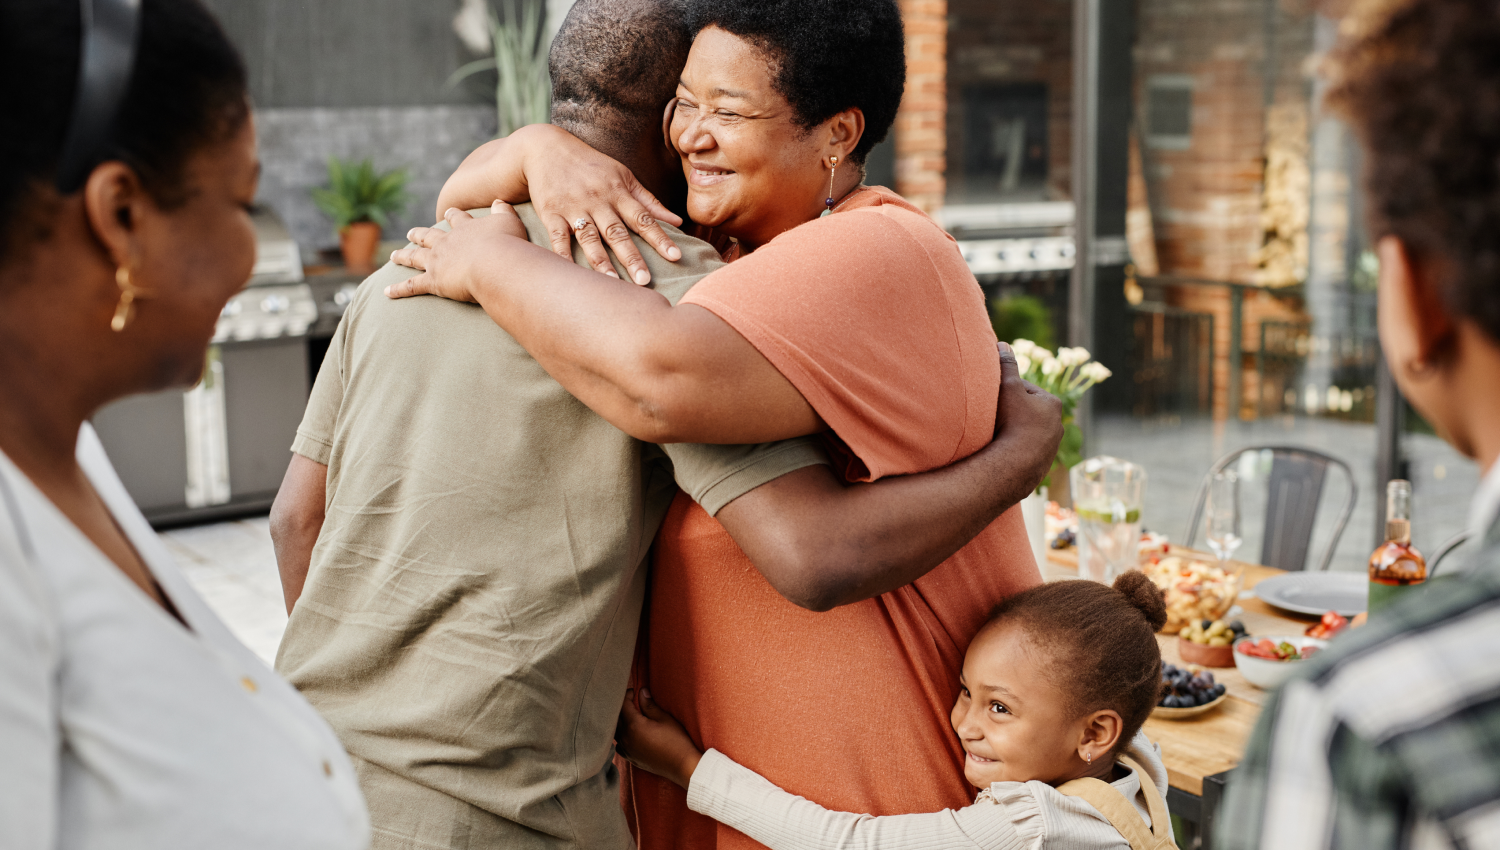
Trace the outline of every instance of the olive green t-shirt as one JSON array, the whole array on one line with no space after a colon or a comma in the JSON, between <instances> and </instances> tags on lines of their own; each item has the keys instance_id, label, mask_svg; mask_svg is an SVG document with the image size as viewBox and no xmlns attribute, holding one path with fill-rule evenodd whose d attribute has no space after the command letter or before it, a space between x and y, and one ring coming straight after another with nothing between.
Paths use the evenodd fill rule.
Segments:
<instances>
[{"instance_id":1,"label":"olive green t-shirt","mask_svg":"<svg viewBox=\"0 0 1500 850\"><path fill-rule=\"evenodd\" d=\"M302 595L293 609L276 664L328 721L354 757L371 811L376 848L630 848L612 757L613 733L625 690L644 597L647 552L675 492L674 479L712 511L783 473L827 461L808 439L757 446L648 446L625 435L574 399L476 305L425 297L390 301L383 288L416 272L389 264L360 285L333 339L292 449L328 467L326 515ZM672 232L685 257L671 265L643 246L657 291L674 301L721 262L710 245ZM534 243L547 245L546 234L528 205L518 209Z\"/></svg>"}]
</instances>

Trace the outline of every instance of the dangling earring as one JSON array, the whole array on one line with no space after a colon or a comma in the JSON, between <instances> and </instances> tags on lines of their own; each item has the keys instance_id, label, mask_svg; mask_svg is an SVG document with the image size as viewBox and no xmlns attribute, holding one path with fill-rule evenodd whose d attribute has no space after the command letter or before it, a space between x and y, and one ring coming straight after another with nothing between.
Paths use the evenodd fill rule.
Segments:
<instances>
[{"instance_id":1,"label":"dangling earring","mask_svg":"<svg viewBox=\"0 0 1500 850\"><path fill-rule=\"evenodd\" d=\"M116 282L121 291L121 296L110 324L111 329L115 332L122 332L128 325L134 316L134 302L141 298L149 296L149 292L139 288L133 284L129 270L123 266L117 268L116 277Z\"/></svg>"},{"instance_id":2,"label":"dangling earring","mask_svg":"<svg viewBox=\"0 0 1500 850\"><path fill-rule=\"evenodd\" d=\"M820 218L830 215L834 206L834 200L833 195L835 178L839 161L839 156L830 156L831 168L828 195L825 201L825 210L820 214Z\"/></svg>"},{"instance_id":3,"label":"dangling earring","mask_svg":"<svg viewBox=\"0 0 1500 850\"><path fill-rule=\"evenodd\" d=\"M1087 765L1091 765L1092 760L1092 756L1091 752L1085 752L1084 757Z\"/></svg>"}]
</instances>

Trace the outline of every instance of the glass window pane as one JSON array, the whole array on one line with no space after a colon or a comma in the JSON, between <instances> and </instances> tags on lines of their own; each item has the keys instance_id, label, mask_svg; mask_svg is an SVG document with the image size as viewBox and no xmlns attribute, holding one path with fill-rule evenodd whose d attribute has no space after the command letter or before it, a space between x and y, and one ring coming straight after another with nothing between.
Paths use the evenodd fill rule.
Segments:
<instances>
[{"instance_id":1,"label":"glass window pane","mask_svg":"<svg viewBox=\"0 0 1500 850\"><path fill-rule=\"evenodd\" d=\"M1175 0L1138 0L1133 38L1134 119L1130 134L1127 234L1134 274L1125 283L1128 312L1096 319L1128 323L1129 356L1107 364L1115 373L1108 393L1097 393L1087 450L1143 463L1150 472L1144 524L1182 543L1202 478L1217 459L1245 447L1299 446L1340 460L1351 470L1357 505L1341 537L1331 568L1361 571L1379 533L1376 429L1378 344L1375 319L1376 264L1363 229L1358 146L1345 127L1321 114L1317 59L1335 38L1338 22L1295 2L1185 3ZM1066 345L1071 236L1072 1L1010 4L949 0L947 207L939 214L960 241L989 298L1000 336ZM1414 541L1427 552L1463 527L1478 470L1409 415L1401 443L1415 494ZM1238 461L1244 487L1244 558L1255 560L1298 552L1280 539L1309 511L1289 501L1297 470L1252 451ZM1287 566L1316 568L1352 488L1334 465L1326 475L1304 561Z\"/></svg>"}]
</instances>

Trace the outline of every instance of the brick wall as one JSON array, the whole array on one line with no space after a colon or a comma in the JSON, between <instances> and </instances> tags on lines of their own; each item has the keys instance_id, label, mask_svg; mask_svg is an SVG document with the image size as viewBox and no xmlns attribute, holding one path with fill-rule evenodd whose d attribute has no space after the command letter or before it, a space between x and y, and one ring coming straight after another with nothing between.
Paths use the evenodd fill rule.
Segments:
<instances>
[{"instance_id":1,"label":"brick wall","mask_svg":"<svg viewBox=\"0 0 1500 850\"><path fill-rule=\"evenodd\" d=\"M1193 84L1191 141L1183 150L1140 145L1140 159L1132 158L1132 235L1152 240L1161 274L1246 283L1265 280L1267 236L1274 233L1265 197L1268 107L1308 110L1312 101L1307 59L1314 52L1312 19L1300 0L1137 0L1136 84L1136 138L1145 142L1145 83L1155 75L1189 76ZM1029 0L1025 3L996 3L992 0L947 0L945 152L947 195L951 202L992 200L989 187L966 185L964 172L966 88L1016 84L1046 85L1047 159L1045 197L1068 198L1071 174L1072 0ZM1244 297L1241 362L1231 363L1229 290L1221 287L1181 287L1171 291L1173 305L1214 316L1214 412L1217 417L1251 414L1261 391L1254 366L1262 322L1306 320L1302 299L1253 290ZM930 53L915 40L928 37L928 25L913 26L917 10L934 13L941 4L904 0L913 82ZM1228 398L1230 370L1241 372L1242 399ZM915 157L905 167L913 174L927 163ZM924 152L940 150L923 134ZM926 127L911 113L907 128Z\"/></svg>"},{"instance_id":2,"label":"brick wall","mask_svg":"<svg viewBox=\"0 0 1500 850\"><path fill-rule=\"evenodd\" d=\"M1313 45L1310 18L1277 5L1269 18L1263 0L1139 0L1136 78L1137 131L1143 135L1142 160L1160 273L1251 284L1263 279L1268 226L1265 194L1268 106L1306 110L1312 96L1304 67ZM1253 290L1245 292L1241 362L1233 363L1229 343L1230 302L1228 289L1183 287L1172 292L1173 305L1215 316L1214 417L1252 416L1262 391L1254 365L1262 321L1306 319L1301 300ZM1151 146L1145 91L1155 75L1189 76L1193 82L1191 143L1181 151ZM1232 400L1228 395L1230 369L1240 370L1242 397Z\"/></svg>"},{"instance_id":3,"label":"brick wall","mask_svg":"<svg viewBox=\"0 0 1500 850\"><path fill-rule=\"evenodd\" d=\"M906 91L894 125L897 191L918 206L930 212L941 206L945 191L946 40L948 0L900 0L906 35L907 69Z\"/></svg>"},{"instance_id":4,"label":"brick wall","mask_svg":"<svg viewBox=\"0 0 1500 850\"><path fill-rule=\"evenodd\" d=\"M1145 145L1143 158L1162 271L1212 280L1254 282L1265 234L1261 215L1266 142L1268 75L1273 103L1307 105L1311 93L1303 68L1311 49L1312 26L1307 16L1277 11L1268 18L1264 0L1219 0L1209 4L1196 0L1139 0L1136 79L1138 128L1147 130L1145 89L1155 75L1187 75L1193 83L1191 145L1183 150L1167 150Z\"/></svg>"}]
</instances>

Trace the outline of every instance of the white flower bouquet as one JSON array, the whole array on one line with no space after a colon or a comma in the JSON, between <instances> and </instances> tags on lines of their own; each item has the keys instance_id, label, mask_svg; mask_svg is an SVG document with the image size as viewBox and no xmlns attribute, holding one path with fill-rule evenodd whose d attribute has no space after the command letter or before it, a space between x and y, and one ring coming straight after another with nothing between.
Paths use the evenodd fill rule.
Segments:
<instances>
[{"instance_id":1,"label":"white flower bouquet","mask_svg":"<svg viewBox=\"0 0 1500 850\"><path fill-rule=\"evenodd\" d=\"M1081 347L1061 347L1054 353L1026 339L1018 339L1010 344L1017 358L1018 368L1024 378L1053 394L1061 401L1063 409L1064 436L1058 450L1056 464L1066 470L1081 461L1082 434L1075 421L1075 413L1078 402L1087 390L1111 376L1112 372L1102 364L1092 360L1090 352Z\"/></svg>"}]
</instances>

